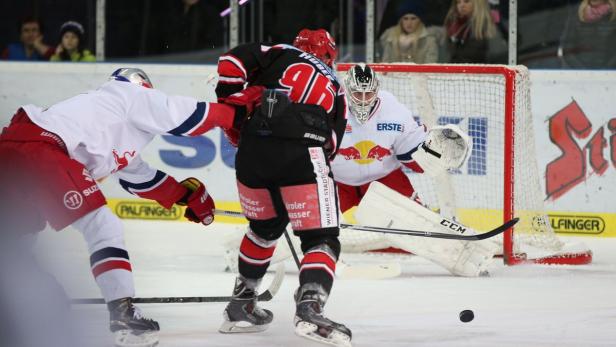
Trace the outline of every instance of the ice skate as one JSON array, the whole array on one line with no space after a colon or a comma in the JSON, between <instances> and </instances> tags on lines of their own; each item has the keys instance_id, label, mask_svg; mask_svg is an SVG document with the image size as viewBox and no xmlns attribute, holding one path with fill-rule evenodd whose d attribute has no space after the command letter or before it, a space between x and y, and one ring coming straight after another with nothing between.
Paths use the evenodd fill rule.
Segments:
<instances>
[{"instance_id":1,"label":"ice skate","mask_svg":"<svg viewBox=\"0 0 616 347\"><path fill-rule=\"evenodd\" d=\"M144 317L138 307L134 306L132 302L132 298L124 298L112 301L107 304L110 314L110 330L115 334L115 345L119 347L150 347L157 346L159 341L158 332L160 330L158 322Z\"/></svg>"},{"instance_id":2,"label":"ice skate","mask_svg":"<svg viewBox=\"0 0 616 347\"><path fill-rule=\"evenodd\" d=\"M268 310L260 308L257 304L257 294L255 290L256 286L248 287L246 281L239 277L237 277L233 294L233 298L226 307L223 313L224 321L218 331L222 333L237 333L258 332L266 330L273 319L273 313Z\"/></svg>"},{"instance_id":3,"label":"ice skate","mask_svg":"<svg viewBox=\"0 0 616 347\"><path fill-rule=\"evenodd\" d=\"M304 285L296 291L295 298L297 306L294 321L296 335L304 337L322 343L342 347L351 347L352 332L344 325L334 322L323 316L323 308L327 295L321 286L313 283L309 283Z\"/></svg>"}]
</instances>

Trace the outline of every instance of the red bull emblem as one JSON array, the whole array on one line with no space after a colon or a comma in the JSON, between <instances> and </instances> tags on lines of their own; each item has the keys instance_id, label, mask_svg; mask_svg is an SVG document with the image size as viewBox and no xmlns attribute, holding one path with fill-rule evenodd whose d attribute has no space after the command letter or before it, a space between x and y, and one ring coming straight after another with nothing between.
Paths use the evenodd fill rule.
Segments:
<instances>
[{"instance_id":1,"label":"red bull emblem","mask_svg":"<svg viewBox=\"0 0 616 347\"><path fill-rule=\"evenodd\" d=\"M353 160L359 164L371 164L374 160L383 161L384 158L392 155L392 151L377 144L371 141L361 141L352 146L348 147L339 149L338 154L345 158L347 160Z\"/></svg>"},{"instance_id":2,"label":"red bull emblem","mask_svg":"<svg viewBox=\"0 0 616 347\"><path fill-rule=\"evenodd\" d=\"M122 152L124 153L120 156L116 150L114 149L112 152L114 159L116 163L116 168L111 172L116 172L122 169L127 166L128 166L128 156L133 157L135 156L135 151L130 152L128 151Z\"/></svg>"}]
</instances>

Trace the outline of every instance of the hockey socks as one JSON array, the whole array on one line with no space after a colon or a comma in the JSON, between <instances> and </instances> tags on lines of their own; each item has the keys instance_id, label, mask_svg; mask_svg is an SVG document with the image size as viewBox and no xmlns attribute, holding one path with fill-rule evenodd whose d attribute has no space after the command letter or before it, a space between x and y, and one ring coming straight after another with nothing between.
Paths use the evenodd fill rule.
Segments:
<instances>
[{"instance_id":1,"label":"hockey socks","mask_svg":"<svg viewBox=\"0 0 616 347\"><path fill-rule=\"evenodd\" d=\"M249 279L261 279L265 274L269 265L276 246L277 240L273 240L271 241L263 239L251 230L249 230L244 237L240 245L239 260L239 271L242 276Z\"/></svg>"}]
</instances>

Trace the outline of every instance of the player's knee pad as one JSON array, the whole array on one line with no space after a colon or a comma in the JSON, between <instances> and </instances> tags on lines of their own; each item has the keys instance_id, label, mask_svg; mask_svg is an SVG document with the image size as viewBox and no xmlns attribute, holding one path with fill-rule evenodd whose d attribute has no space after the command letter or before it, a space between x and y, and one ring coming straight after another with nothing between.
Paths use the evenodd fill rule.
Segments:
<instances>
[{"instance_id":1,"label":"player's knee pad","mask_svg":"<svg viewBox=\"0 0 616 347\"><path fill-rule=\"evenodd\" d=\"M337 235L326 235L322 234L318 235L312 235L308 232L307 232L300 235L302 252L306 253L311 249L323 246L327 246L332 251L332 255L337 259L338 259L341 249L341 245Z\"/></svg>"},{"instance_id":2,"label":"player's knee pad","mask_svg":"<svg viewBox=\"0 0 616 347\"><path fill-rule=\"evenodd\" d=\"M288 219L280 218L264 221L260 221L250 220L250 230L256 235L265 240L270 241L278 239L283 233L286 229L286 225L288 224Z\"/></svg>"}]
</instances>

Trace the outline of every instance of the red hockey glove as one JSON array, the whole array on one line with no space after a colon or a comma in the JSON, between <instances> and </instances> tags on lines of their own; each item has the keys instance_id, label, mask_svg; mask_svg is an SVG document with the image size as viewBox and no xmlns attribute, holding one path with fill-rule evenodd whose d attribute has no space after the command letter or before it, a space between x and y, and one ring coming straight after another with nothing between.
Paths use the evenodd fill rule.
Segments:
<instances>
[{"instance_id":1,"label":"red hockey glove","mask_svg":"<svg viewBox=\"0 0 616 347\"><path fill-rule=\"evenodd\" d=\"M181 206L186 206L186 210L184 215L188 220L206 225L211 224L214 220L214 214L215 204L212 198L206 190L204 184L197 179L192 177L191 177L179 182L188 189L188 193L176 203Z\"/></svg>"},{"instance_id":2,"label":"red hockey glove","mask_svg":"<svg viewBox=\"0 0 616 347\"><path fill-rule=\"evenodd\" d=\"M235 106L236 111L232 127L228 129L223 129L224 134L232 146L237 147L239 142L240 130L245 120L251 116L255 109L255 108L259 106L261 101L261 97L265 88L261 86L251 86L225 98L220 98L219 102Z\"/></svg>"},{"instance_id":3,"label":"red hockey glove","mask_svg":"<svg viewBox=\"0 0 616 347\"><path fill-rule=\"evenodd\" d=\"M261 97L265 88L261 86L250 86L241 91L231 95L218 101L226 103L227 104L236 106L236 113L243 114L239 123L241 124L245 118L250 117L255 108L259 106L261 101ZM237 124L234 120L234 126ZM238 112L238 108L241 110Z\"/></svg>"}]
</instances>

